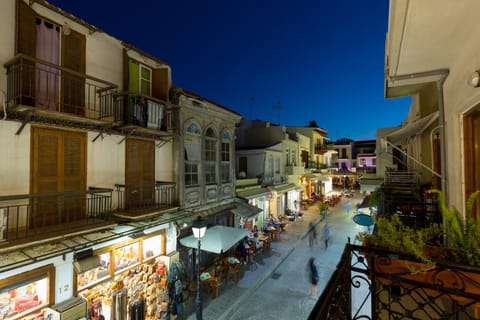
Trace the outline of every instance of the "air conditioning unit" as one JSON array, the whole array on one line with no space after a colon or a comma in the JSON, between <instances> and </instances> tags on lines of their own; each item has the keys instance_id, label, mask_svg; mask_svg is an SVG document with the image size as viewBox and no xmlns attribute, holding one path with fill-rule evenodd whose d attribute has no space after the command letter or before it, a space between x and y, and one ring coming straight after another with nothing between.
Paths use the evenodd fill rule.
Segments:
<instances>
[{"instance_id":1,"label":"air conditioning unit","mask_svg":"<svg viewBox=\"0 0 480 320\"><path fill-rule=\"evenodd\" d=\"M56 320L76 320L87 316L87 302L84 298L80 297L74 297L57 304L53 305L45 310L45 319Z\"/></svg>"},{"instance_id":2,"label":"air conditioning unit","mask_svg":"<svg viewBox=\"0 0 480 320\"><path fill-rule=\"evenodd\" d=\"M100 266L100 260L98 256L94 255L94 256L87 257L82 259L79 259L73 262L73 264L74 268L77 273L82 273L89 270L96 268Z\"/></svg>"}]
</instances>

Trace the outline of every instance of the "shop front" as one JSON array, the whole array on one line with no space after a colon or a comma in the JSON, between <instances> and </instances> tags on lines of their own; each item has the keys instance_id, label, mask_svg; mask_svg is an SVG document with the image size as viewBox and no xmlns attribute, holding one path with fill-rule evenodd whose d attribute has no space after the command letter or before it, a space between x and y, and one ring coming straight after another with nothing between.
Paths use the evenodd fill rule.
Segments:
<instances>
[{"instance_id":1,"label":"shop front","mask_svg":"<svg viewBox=\"0 0 480 320\"><path fill-rule=\"evenodd\" d=\"M171 301L170 292L172 284L168 277L172 266L178 262L178 254L175 250L176 238L167 236L176 231L172 223L166 223L150 228L141 228L130 226L118 226L112 229L61 239L51 243L26 246L13 252L4 253L0 262L0 319L77 319L82 318L97 319L101 316L107 320L132 318L127 312L141 311L150 316L162 316L162 312L166 313Z\"/></svg>"}]
</instances>

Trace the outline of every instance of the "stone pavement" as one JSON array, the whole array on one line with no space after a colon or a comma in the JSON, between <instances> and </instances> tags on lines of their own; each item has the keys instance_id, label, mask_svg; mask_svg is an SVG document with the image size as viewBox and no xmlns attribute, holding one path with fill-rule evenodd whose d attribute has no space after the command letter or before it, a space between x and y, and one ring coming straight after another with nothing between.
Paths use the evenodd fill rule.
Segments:
<instances>
[{"instance_id":1,"label":"stone pavement","mask_svg":"<svg viewBox=\"0 0 480 320\"><path fill-rule=\"evenodd\" d=\"M316 204L312 204L307 210L302 210L303 216L300 220L289 223L285 232L280 233L280 240L273 241L271 250L259 253L253 257L254 264L243 266L240 273L239 281L235 283L231 281L223 282L218 298L212 298L205 293L202 294L203 308L203 319L209 320L242 318L239 311L245 308L246 303L264 283L281 275L278 269L297 247L301 247L302 256L301 267L303 271L306 261L303 256L311 255L311 251L304 249L308 247L308 241L309 223L312 222L315 227L323 223ZM329 209L329 217L325 220L329 221L331 215L336 215L338 219L331 221L336 226L347 225L349 229L347 233L355 234L355 225L351 220L350 215L345 215L344 204L348 203L352 204L350 214L354 211L355 205L362 200L358 194L355 198L345 198L333 208ZM324 278L319 285L317 296L321 293L322 286L326 283L342 252L345 241L343 230L337 228L340 233L341 243L337 247L329 248L328 261L321 267ZM192 295L186 303L183 319L196 319L195 312L195 295ZM308 315L315 302L312 300L302 306L304 313ZM319 241L322 241L318 226L317 231ZM298 262L293 261L298 267ZM306 286L303 282L300 286ZM308 287L306 287L306 293L308 293ZM255 319L254 316L247 319Z\"/></svg>"}]
</instances>

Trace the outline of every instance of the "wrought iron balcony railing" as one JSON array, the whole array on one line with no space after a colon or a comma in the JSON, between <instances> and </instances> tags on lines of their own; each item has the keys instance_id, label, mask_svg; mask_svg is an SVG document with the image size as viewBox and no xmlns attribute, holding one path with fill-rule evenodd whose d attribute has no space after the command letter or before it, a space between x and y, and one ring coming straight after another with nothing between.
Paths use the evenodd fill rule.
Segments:
<instances>
[{"instance_id":1,"label":"wrought iron balcony railing","mask_svg":"<svg viewBox=\"0 0 480 320\"><path fill-rule=\"evenodd\" d=\"M178 204L178 199L175 182L167 182L157 181L156 183L152 184L133 185L117 184L115 185L118 198L118 211L121 212L158 211L164 209L168 209L176 207Z\"/></svg>"},{"instance_id":2,"label":"wrought iron balcony railing","mask_svg":"<svg viewBox=\"0 0 480 320\"><path fill-rule=\"evenodd\" d=\"M86 191L42 194L30 194L20 195L0 196L0 242L34 238L40 238L72 232L91 227L93 224L100 225L111 218L112 198L113 189L97 188L91 188Z\"/></svg>"},{"instance_id":3,"label":"wrought iron balcony railing","mask_svg":"<svg viewBox=\"0 0 480 320\"><path fill-rule=\"evenodd\" d=\"M41 110L64 113L97 120L113 121L115 107L113 98L113 94L117 92L117 86L106 81L53 64L43 60L33 58L23 54L19 54L5 64L7 71L7 104L10 109L20 106L31 107L35 110Z\"/></svg>"},{"instance_id":4,"label":"wrought iron balcony railing","mask_svg":"<svg viewBox=\"0 0 480 320\"><path fill-rule=\"evenodd\" d=\"M129 92L122 92L115 95L115 121L119 121L126 125L132 125L140 127L164 131L172 131L176 128L175 121L175 113L172 108L168 108L166 102L150 96L143 95L139 93Z\"/></svg>"},{"instance_id":5,"label":"wrought iron balcony railing","mask_svg":"<svg viewBox=\"0 0 480 320\"><path fill-rule=\"evenodd\" d=\"M480 269L466 266L443 264L439 263L429 268L419 270L422 265L414 258L396 253L357 245L347 244L340 260L326 287L310 314L308 320L327 319L347 320L354 319L480 319ZM410 271L408 266L416 266L416 273L413 267Z\"/></svg>"}]
</instances>

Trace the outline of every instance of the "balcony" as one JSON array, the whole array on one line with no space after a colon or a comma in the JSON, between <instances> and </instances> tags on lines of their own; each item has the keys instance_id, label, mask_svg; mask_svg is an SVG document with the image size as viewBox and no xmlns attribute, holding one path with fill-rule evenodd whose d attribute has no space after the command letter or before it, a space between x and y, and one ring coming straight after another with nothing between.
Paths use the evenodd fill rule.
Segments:
<instances>
[{"instance_id":1,"label":"balcony","mask_svg":"<svg viewBox=\"0 0 480 320\"><path fill-rule=\"evenodd\" d=\"M8 118L14 118L26 121L34 121L49 122L100 129L106 126L111 126L114 119L115 109L113 97L117 90L117 86L111 83L41 60L20 54L5 64L7 71L7 112Z\"/></svg>"},{"instance_id":2,"label":"balcony","mask_svg":"<svg viewBox=\"0 0 480 320\"><path fill-rule=\"evenodd\" d=\"M0 196L0 246L20 242L29 242L72 233L88 232L96 228L105 228L110 226L113 189L97 188L90 187L87 191L40 194L35 194Z\"/></svg>"},{"instance_id":3,"label":"balcony","mask_svg":"<svg viewBox=\"0 0 480 320\"><path fill-rule=\"evenodd\" d=\"M115 185L118 199L118 211L113 215L122 220L128 220L130 221L143 219L156 216L160 214L174 211L178 209L178 199L175 182L166 182L158 181L153 184L132 185L118 184Z\"/></svg>"},{"instance_id":4,"label":"balcony","mask_svg":"<svg viewBox=\"0 0 480 320\"><path fill-rule=\"evenodd\" d=\"M328 152L328 151L332 149L327 146L329 145L323 144L315 144L314 147L314 153L322 155Z\"/></svg>"},{"instance_id":5,"label":"balcony","mask_svg":"<svg viewBox=\"0 0 480 320\"><path fill-rule=\"evenodd\" d=\"M166 102L153 97L131 92L122 92L114 95L115 103L115 121L121 124L123 130L133 130L139 132L149 133L153 135L169 135L177 129L176 121L177 117L175 108L169 108Z\"/></svg>"},{"instance_id":6,"label":"balcony","mask_svg":"<svg viewBox=\"0 0 480 320\"><path fill-rule=\"evenodd\" d=\"M418 263L418 260L392 252L349 244L345 246L342 256L324 290L309 316L308 320L325 319L428 319L478 319L480 315L480 286L478 278L480 274L480 269L471 267L438 263L428 271L415 274L408 272L393 273L389 271L395 260L401 259L403 263Z\"/></svg>"}]
</instances>

